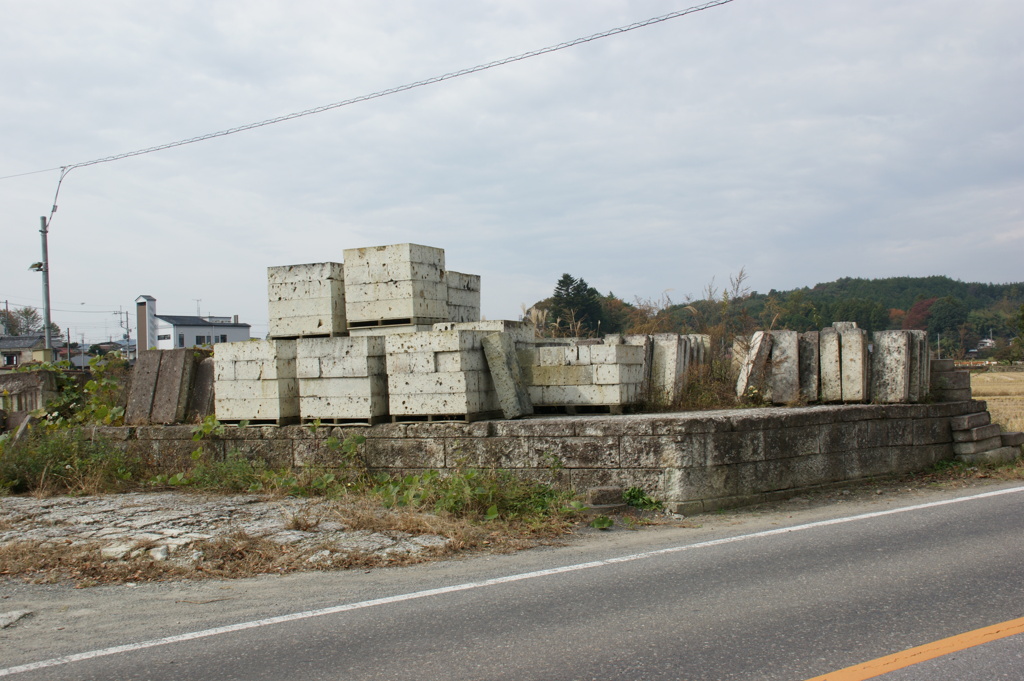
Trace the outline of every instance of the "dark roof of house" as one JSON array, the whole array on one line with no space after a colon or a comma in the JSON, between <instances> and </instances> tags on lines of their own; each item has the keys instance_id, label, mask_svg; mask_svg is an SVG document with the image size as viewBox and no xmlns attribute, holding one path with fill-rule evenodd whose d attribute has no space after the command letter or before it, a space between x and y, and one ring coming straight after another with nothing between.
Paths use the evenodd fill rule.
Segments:
<instances>
[{"instance_id":1,"label":"dark roof of house","mask_svg":"<svg viewBox=\"0 0 1024 681\"><path fill-rule=\"evenodd\" d=\"M0 349L13 350L21 350L35 347L38 345L45 345L45 336L42 334L34 335L6 336L0 336Z\"/></svg>"},{"instance_id":2,"label":"dark roof of house","mask_svg":"<svg viewBox=\"0 0 1024 681\"><path fill-rule=\"evenodd\" d=\"M252 326L246 323L222 322L211 322L198 316L157 315L155 315L156 318L176 326L205 326L232 327L239 328Z\"/></svg>"}]
</instances>

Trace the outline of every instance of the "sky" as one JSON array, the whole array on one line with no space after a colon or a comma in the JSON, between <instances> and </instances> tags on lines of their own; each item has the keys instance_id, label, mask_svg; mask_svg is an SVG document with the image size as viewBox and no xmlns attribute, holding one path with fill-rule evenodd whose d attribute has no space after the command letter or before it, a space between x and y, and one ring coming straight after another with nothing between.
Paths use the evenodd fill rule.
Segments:
<instances>
[{"instance_id":1,"label":"sky","mask_svg":"<svg viewBox=\"0 0 1024 681\"><path fill-rule=\"evenodd\" d=\"M754 291L785 290L843 278L946 275L963 281L1024 282L1024 4L1018 0L821 2L813 0L737 0L725 5L575 47L436 84L205 142L73 170L63 180L49 234L52 321L88 343L121 337L118 310L131 311L139 294L156 297L158 314L239 315L259 338L267 333L266 267L342 260L344 248L411 242L444 248L449 269L482 275L482 312L487 319L519 319L521 306L548 297L563 272L623 298L683 301L744 271ZM49 215L61 167L167 143L369 94L684 9L691 0L330 1L0 1L0 306L42 306L42 276L28 267L40 259L40 216Z\"/></svg>"}]
</instances>

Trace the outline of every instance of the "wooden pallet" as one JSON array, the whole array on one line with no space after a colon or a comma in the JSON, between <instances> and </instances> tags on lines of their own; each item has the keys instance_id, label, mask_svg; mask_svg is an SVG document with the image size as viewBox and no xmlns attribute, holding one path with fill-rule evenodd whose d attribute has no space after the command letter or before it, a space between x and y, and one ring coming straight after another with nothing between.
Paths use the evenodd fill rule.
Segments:
<instances>
[{"instance_id":1,"label":"wooden pallet","mask_svg":"<svg viewBox=\"0 0 1024 681\"><path fill-rule=\"evenodd\" d=\"M304 338L321 338L346 337L350 334L346 331L342 332L336 332L316 334L288 335L274 335L268 336L268 340L296 340Z\"/></svg>"},{"instance_id":2,"label":"wooden pallet","mask_svg":"<svg viewBox=\"0 0 1024 681\"><path fill-rule=\"evenodd\" d=\"M391 415L391 423L411 423L434 422L459 422L468 423L483 420L502 418L502 411L492 411L467 414L436 414L414 415Z\"/></svg>"},{"instance_id":3,"label":"wooden pallet","mask_svg":"<svg viewBox=\"0 0 1024 681\"><path fill-rule=\"evenodd\" d=\"M355 418L301 418L302 425L314 425L318 422L322 426L370 426L382 423L388 422L389 416L373 416L365 419Z\"/></svg>"},{"instance_id":4,"label":"wooden pallet","mask_svg":"<svg viewBox=\"0 0 1024 681\"><path fill-rule=\"evenodd\" d=\"M233 420L227 419L219 421L224 425L240 426L244 425L248 427L261 426L284 426L297 424L299 421L298 417L284 417L276 419L243 419Z\"/></svg>"},{"instance_id":5,"label":"wooden pallet","mask_svg":"<svg viewBox=\"0 0 1024 681\"><path fill-rule=\"evenodd\" d=\"M595 414L620 415L624 413L625 405L538 405L534 404L534 414L541 415L559 414L562 415L591 415Z\"/></svg>"},{"instance_id":6,"label":"wooden pallet","mask_svg":"<svg viewBox=\"0 0 1024 681\"><path fill-rule=\"evenodd\" d=\"M379 327L400 326L416 325L431 326L436 323L444 322L444 319L411 317L407 318L399 318L368 320L349 320L346 326L350 329Z\"/></svg>"}]
</instances>

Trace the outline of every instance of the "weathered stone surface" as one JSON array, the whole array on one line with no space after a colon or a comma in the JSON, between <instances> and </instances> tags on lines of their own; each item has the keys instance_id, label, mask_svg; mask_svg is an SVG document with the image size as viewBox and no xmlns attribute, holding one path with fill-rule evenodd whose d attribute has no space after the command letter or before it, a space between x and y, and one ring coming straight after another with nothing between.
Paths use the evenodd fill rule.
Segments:
<instances>
[{"instance_id":1,"label":"weathered stone surface","mask_svg":"<svg viewBox=\"0 0 1024 681\"><path fill-rule=\"evenodd\" d=\"M840 331L840 352L842 372L842 401L847 403L856 402L866 402L869 398L869 373L870 359L868 353L867 335L865 331L856 328Z\"/></svg>"},{"instance_id":2,"label":"weathered stone surface","mask_svg":"<svg viewBox=\"0 0 1024 681\"><path fill-rule=\"evenodd\" d=\"M820 387L820 348L819 332L815 331L800 334L798 344L799 391L801 399L809 404L819 401Z\"/></svg>"},{"instance_id":3,"label":"weathered stone surface","mask_svg":"<svg viewBox=\"0 0 1024 681\"><path fill-rule=\"evenodd\" d=\"M768 383L768 397L774 404L794 404L800 399L799 343L799 334L794 331L771 331L771 346L770 377Z\"/></svg>"},{"instance_id":4,"label":"weathered stone surface","mask_svg":"<svg viewBox=\"0 0 1024 681\"><path fill-rule=\"evenodd\" d=\"M930 363L932 373L950 372L955 370L955 362L951 359L932 359Z\"/></svg>"},{"instance_id":5,"label":"weathered stone surface","mask_svg":"<svg viewBox=\"0 0 1024 681\"><path fill-rule=\"evenodd\" d=\"M762 331L756 331L749 340L737 341L734 345L734 360L738 350L740 354L736 387L736 393L737 397L749 396L751 389L763 393L766 388L766 383L769 359L772 345L772 336Z\"/></svg>"},{"instance_id":6,"label":"weathered stone surface","mask_svg":"<svg viewBox=\"0 0 1024 681\"><path fill-rule=\"evenodd\" d=\"M822 402L830 403L842 401L842 371L839 334L830 327L821 330L819 337L820 377L820 398Z\"/></svg>"},{"instance_id":7,"label":"weathered stone surface","mask_svg":"<svg viewBox=\"0 0 1024 681\"><path fill-rule=\"evenodd\" d=\"M932 388L945 391L950 390L959 390L970 389L970 374L966 371L952 371L948 372L932 372Z\"/></svg>"},{"instance_id":8,"label":"weathered stone surface","mask_svg":"<svg viewBox=\"0 0 1024 681\"><path fill-rule=\"evenodd\" d=\"M908 332L899 330L875 331L873 337L873 345L871 379L871 400L876 403L903 403L909 401L911 382L911 338Z\"/></svg>"},{"instance_id":9,"label":"weathered stone surface","mask_svg":"<svg viewBox=\"0 0 1024 681\"><path fill-rule=\"evenodd\" d=\"M1001 434L1001 442L1003 446L1012 446L1021 447L1024 443L1024 432L1006 432Z\"/></svg>"},{"instance_id":10,"label":"weathered stone surface","mask_svg":"<svg viewBox=\"0 0 1024 681\"><path fill-rule=\"evenodd\" d=\"M956 456L957 459L964 462L974 464L991 464L996 465L1010 463L1018 459L1021 455L1020 447L1000 447L986 451L970 454L960 454Z\"/></svg>"},{"instance_id":11,"label":"weathered stone surface","mask_svg":"<svg viewBox=\"0 0 1024 681\"><path fill-rule=\"evenodd\" d=\"M966 430L987 425L990 423L990 414L986 411L971 413L952 417L950 420L950 426L952 430Z\"/></svg>"},{"instance_id":12,"label":"weathered stone surface","mask_svg":"<svg viewBox=\"0 0 1024 681\"><path fill-rule=\"evenodd\" d=\"M910 330L911 341L910 343L911 351L910 372L908 398L910 402L915 403L925 400L930 392L930 355L927 343L927 332L919 330Z\"/></svg>"},{"instance_id":13,"label":"weathered stone surface","mask_svg":"<svg viewBox=\"0 0 1024 681\"><path fill-rule=\"evenodd\" d=\"M533 413L533 406L523 380L522 373L515 351L515 342L511 334L497 333L486 337L482 340L483 348L498 401L505 419L512 419Z\"/></svg>"},{"instance_id":14,"label":"weathered stone surface","mask_svg":"<svg viewBox=\"0 0 1024 681\"><path fill-rule=\"evenodd\" d=\"M953 447L954 454L959 455L966 455L977 454L1002 447L1001 437L997 436L978 441L954 442Z\"/></svg>"},{"instance_id":15,"label":"weathered stone surface","mask_svg":"<svg viewBox=\"0 0 1024 681\"><path fill-rule=\"evenodd\" d=\"M187 410L189 393L195 371L196 359L196 350L189 348L156 351L162 353L150 417L151 423L164 424L180 423L185 420Z\"/></svg>"},{"instance_id":16,"label":"weathered stone surface","mask_svg":"<svg viewBox=\"0 0 1024 681\"><path fill-rule=\"evenodd\" d=\"M215 360L211 357L204 357L196 367L189 399L186 417L187 422L200 422L205 418L215 413Z\"/></svg>"},{"instance_id":17,"label":"weathered stone surface","mask_svg":"<svg viewBox=\"0 0 1024 681\"><path fill-rule=\"evenodd\" d=\"M999 424L991 424L965 430L954 430L952 434L955 442L975 442L995 437L1000 436L1001 430Z\"/></svg>"},{"instance_id":18,"label":"weathered stone surface","mask_svg":"<svg viewBox=\"0 0 1024 681\"><path fill-rule=\"evenodd\" d=\"M134 365L125 414L125 423L129 425L139 425L148 424L155 394L162 354L156 350L141 350Z\"/></svg>"},{"instance_id":19,"label":"weathered stone surface","mask_svg":"<svg viewBox=\"0 0 1024 681\"><path fill-rule=\"evenodd\" d=\"M945 402L960 402L969 401L972 397L972 393L969 387L964 389L939 389L933 390L933 394L937 400Z\"/></svg>"}]
</instances>

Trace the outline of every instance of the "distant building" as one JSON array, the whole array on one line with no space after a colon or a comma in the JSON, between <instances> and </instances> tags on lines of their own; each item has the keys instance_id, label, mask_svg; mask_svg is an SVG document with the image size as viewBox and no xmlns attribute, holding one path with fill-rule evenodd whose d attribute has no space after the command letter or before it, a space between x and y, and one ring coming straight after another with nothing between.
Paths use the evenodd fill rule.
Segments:
<instances>
[{"instance_id":1,"label":"distant building","mask_svg":"<svg viewBox=\"0 0 1024 681\"><path fill-rule=\"evenodd\" d=\"M212 345L217 343L242 341L250 338L250 324L240 323L237 315L229 317L173 315L156 315L156 300L147 294L136 298L138 336L137 345L138 349L169 349Z\"/></svg>"},{"instance_id":2,"label":"distant building","mask_svg":"<svg viewBox=\"0 0 1024 681\"><path fill-rule=\"evenodd\" d=\"M33 335L9 336L0 336L0 368L13 368L34 361L44 362L52 359L52 350L48 358L45 346L45 336L41 334L31 334Z\"/></svg>"}]
</instances>

